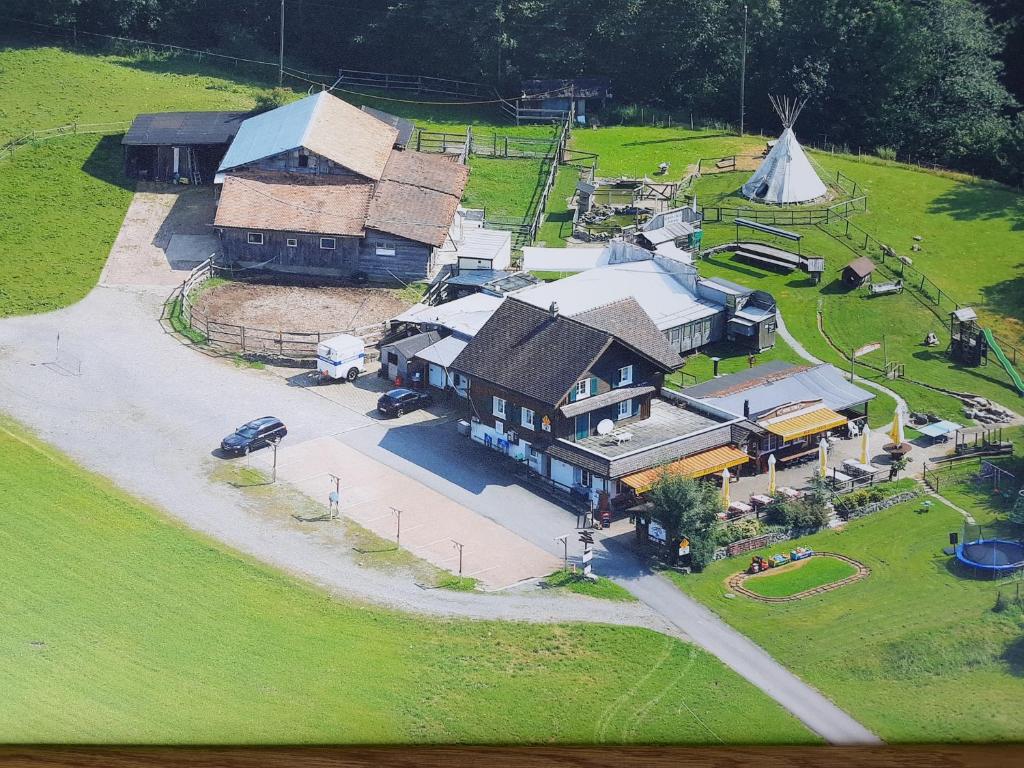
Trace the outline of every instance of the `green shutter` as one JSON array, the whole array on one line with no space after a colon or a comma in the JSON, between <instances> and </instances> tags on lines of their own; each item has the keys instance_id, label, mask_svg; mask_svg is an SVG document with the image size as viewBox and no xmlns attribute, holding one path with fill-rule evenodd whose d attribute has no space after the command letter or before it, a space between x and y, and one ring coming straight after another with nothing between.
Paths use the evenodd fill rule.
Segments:
<instances>
[{"instance_id":1,"label":"green shutter","mask_svg":"<svg viewBox=\"0 0 1024 768\"><path fill-rule=\"evenodd\" d=\"M590 392L592 396L598 394L598 385L599 383L597 377L591 377L590 382Z\"/></svg>"}]
</instances>

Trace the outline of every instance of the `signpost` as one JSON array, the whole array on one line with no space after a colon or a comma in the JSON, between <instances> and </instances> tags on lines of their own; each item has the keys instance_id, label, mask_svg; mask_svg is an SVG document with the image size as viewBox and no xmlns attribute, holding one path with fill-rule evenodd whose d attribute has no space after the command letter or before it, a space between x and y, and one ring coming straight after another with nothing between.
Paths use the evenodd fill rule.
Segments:
<instances>
[{"instance_id":1,"label":"signpost","mask_svg":"<svg viewBox=\"0 0 1024 768\"><path fill-rule=\"evenodd\" d=\"M579 541L584 544L584 549L582 558L583 568L583 573L585 578L593 578L592 573L592 567L591 563L593 556L593 552L591 548L594 541L593 534L589 531L583 531L579 537Z\"/></svg>"}]
</instances>

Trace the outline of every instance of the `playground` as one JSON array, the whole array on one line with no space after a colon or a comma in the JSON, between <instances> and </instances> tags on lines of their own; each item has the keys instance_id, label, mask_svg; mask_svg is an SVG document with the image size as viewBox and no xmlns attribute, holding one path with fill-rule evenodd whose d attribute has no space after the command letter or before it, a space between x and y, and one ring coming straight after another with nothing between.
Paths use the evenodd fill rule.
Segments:
<instances>
[{"instance_id":1,"label":"playground","mask_svg":"<svg viewBox=\"0 0 1024 768\"><path fill-rule=\"evenodd\" d=\"M752 599L768 602L784 602L802 599L822 594L852 583L868 576L871 571L860 562L839 554L827 552L815 552L804 547L798 547L788 551L767 555L755 554L746 571L735 574L728 579L727 584L732 591Z\"/></svg>"}]
</instances>

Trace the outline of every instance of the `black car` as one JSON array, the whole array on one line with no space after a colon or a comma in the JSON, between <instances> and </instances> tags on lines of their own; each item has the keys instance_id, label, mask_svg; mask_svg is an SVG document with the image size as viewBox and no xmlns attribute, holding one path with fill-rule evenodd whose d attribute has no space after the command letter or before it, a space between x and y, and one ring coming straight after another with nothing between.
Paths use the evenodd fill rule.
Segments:
<instances>
[{"instance_id":1,"label":"black car","mask_svg":"<svg viewBox=\"0 0 1024 768\"><path fill-rule=\"evenodd\" d=\"M379 398L377 405L378 412L385 416L394 417L428 406L432 403L432 397L427 392L419 392L403 388L397 388L386 393Z\"/></svg>"},{"instance_id":2,"label":"black car","mask_svg":"<svg viewBox=\"0 0 1024 768\"><path fill-rule=\"evenodd\" d=\"M249 422L239 428L233 433L223 439L220 446L223 453L230 455L242 455L266 446L283 438L287 433L286 427L279 419L272 417L263 417Z\"/></svg>"}]
</instances>

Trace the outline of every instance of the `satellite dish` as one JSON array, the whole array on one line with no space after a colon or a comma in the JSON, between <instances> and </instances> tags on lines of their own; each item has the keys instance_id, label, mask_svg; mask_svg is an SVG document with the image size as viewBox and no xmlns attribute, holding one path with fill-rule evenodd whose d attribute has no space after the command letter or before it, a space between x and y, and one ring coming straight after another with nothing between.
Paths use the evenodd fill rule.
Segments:
<instances>
[{"instance_id":1,"label":"satellite dish","mask_svg":"<svg viewBox=\"0 0 1024 768\"><path fill-rule=\"evenodd\" d=\"M602 419L597 426L597 433L603 436L608 434L612 432L614 428L614 422L609 419Z\"/></svg>"}]
</instances>

